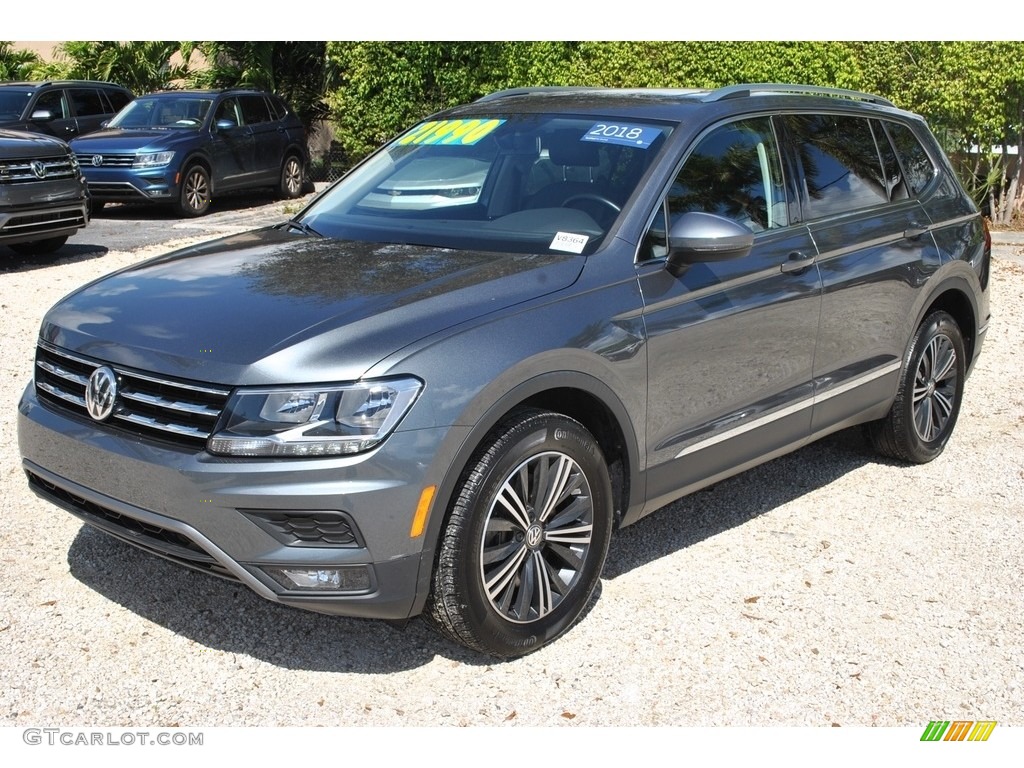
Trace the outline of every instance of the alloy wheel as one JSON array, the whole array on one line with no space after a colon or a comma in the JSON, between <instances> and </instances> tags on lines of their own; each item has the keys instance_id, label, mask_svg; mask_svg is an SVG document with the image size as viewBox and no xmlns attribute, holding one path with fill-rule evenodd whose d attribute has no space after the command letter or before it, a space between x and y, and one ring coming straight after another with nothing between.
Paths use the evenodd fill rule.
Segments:
<instances>
[{"instance_id":1,"label":"alloy wheel","mask_svg":"<svg viewBox=\"0 0 1024 768\"><path fill-rule=\"evenodd\" d=\"M571 457L559 452L545 452L525 460L505 479L488 512L481 543L480 569L485 593L492 607L506 620L516 623L527 623L543 618L556 608L579 580L590 551L594 512L590 486L584 471Z\"/></svg>"},{"instance_id":2,"label":"alloy wheel","mask_svg":"<svg viewBox=\"0 0 1024 768\"><path fill-rule=\"evenodd\" d=\"M913 419L916 432L923 441L930 442L940 435L953 414L957 388L957 355L952 341L945 334L937 334L929 342L921 357L915 376L913 395Z\"/></svg>"}]
</instances>

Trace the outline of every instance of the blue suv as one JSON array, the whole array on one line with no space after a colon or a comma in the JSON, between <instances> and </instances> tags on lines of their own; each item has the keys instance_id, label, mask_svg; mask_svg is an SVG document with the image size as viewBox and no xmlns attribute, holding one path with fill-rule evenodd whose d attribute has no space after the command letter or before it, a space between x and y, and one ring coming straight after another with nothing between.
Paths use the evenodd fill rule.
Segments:
<instances>
[{"instance_id":1,"label":"blue suv","mask_svg":"<svg viewBox=\"0 0 1024 768\"><path fill-rule=\"evenodd\" d=\"M283 100L275 95L251 90L182 90L157 93L135 99L113 118L104 129L72 141L72 148L82 166L95 209L108 202L139 202L172 204L180 215L190 217L206 214L213 195L232 190L274 186L283 198L296 198L302 193L307 152L306 129Z\"/></svg>"}]
</instances>

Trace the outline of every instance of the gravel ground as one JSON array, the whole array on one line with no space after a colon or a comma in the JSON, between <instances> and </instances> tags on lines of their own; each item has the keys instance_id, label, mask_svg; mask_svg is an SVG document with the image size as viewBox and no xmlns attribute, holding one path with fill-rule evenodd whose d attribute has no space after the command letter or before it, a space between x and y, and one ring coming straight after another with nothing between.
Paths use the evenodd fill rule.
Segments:
<instances>
[{"instance_id":1,"label":"gravel ground","mask_svg":"<svg viewBox=\"0 0 1024 768\"><path fill-rule=\"evenodd\" d=\"M856 431L843 433L692 496L616 535L598 597L581 623L561 640L523 659L499 663L450 645L414 621L402 629L380 622L324 617L270 604L241 587L177 567L93 531L28 492L15 445L15 404L30 375L34 341L42 314L53 302L88 279L169 249L165 245L0 268L0 515L0 725L167 727L324 725L485 726L778 725L915 726L937 719L997 720L1001 725L1024 726L1024 391L1020 386L1024 321L1024 267L1019 246L1001 247L992 278L994 318L978 368L969 382L957 430L945 454L930 465L909 467L875 461Z\"/></svg>"}]
</instances>

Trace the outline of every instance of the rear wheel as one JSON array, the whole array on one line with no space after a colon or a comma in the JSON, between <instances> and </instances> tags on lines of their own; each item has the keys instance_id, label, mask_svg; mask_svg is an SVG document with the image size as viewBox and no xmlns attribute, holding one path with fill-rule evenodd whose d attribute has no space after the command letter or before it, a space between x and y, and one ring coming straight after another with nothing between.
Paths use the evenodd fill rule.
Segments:
<instances>
[{"instance_id":1,"label":"rear wheel","mask_svg":"<svg viewBox=\"0 0 1024 768\"><path fill-rule=\"evenodd\" d=\"M176 207L179 214L188 217L196 217L204 214L209 210L211 192L209 176L205 169L199 165L192 165L184 172L180 186L179 195Z\"/></svg>"},{"instance_id":2,"label":"rear wheel","mask_svg":"<svg viewBox=\"0 0 1024 768\"><path fill-rule=\"evenodd\" d=\"M49 254L54 252L64 245L69 236L60 236L35 241L18 243L9 245L10 248L21 255L42 255Z\"/></svg>"},{"instance_id":3,"label":"rear wheel","mask_svg":"<svg viewBox=\"0 0 1024 768\"><path fill-rule=\"evenodd\" d=\"M285 160L282 166L278 192L279 196L286 199L293 199L299 197L302 192L304 181L304 177L303 166L299 158L294 155L289 155Z\"/></svg>"},{"instance_id":4,"label":"rear wheel","mask_svg":"<svg viewBox=\"0 0 1024 768\"><path fill-rule=\"evenodd\" d=\"M867 425L866 432L875 449L887 457L914 463L926 463L941 454L953 431L960 409L966 372L965 350L961 331L954 318L943 310L928 316L918 329L905 357L898 391L890 412L884 419Z\"/></svg>"},{"instance_id":5,"label":"rear wheel","mask_svg":"<svg viewBox=\"0 0 1024 768\"><path fill-rule=\"evenodd\" d=\"M514 657L536 650L566 632L582 613L597 586L610 541L612 521L612 501L608 468L596 440L580 423L559 414L532 410L517 412L490 434L467 468L444 531L425 619L442 634L462 645L501 657Z\"/></svg>"}]
</instances>

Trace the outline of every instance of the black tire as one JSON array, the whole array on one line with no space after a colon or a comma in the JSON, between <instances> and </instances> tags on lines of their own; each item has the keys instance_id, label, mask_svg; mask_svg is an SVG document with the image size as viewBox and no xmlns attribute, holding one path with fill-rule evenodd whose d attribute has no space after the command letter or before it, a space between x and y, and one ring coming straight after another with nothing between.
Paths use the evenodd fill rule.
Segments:
<instances>
[{"instance_id":1,"label":"black tire","mask_svg":"<svg viewBox=\"0 0 1024 768\"><path fill-rule=\"evenodd\" d=\"M302 195L304 184L304 170L302 162L295 154L286 157L282 165L278 191L279 197L285 199L295 199Z\"/></svg>"},{"instance_id":2,"label":"black tire","mask_svg":"<svg viewBox=\"0 0 1024 768\"><path fill-rule=\"evenodd\" d=\"M896 398L887 416L866 426L866 433L874 448L884 456L911 463L927 463L942 453L955 427L961 403L966 372L965 350L961 331L953 317L944 311L937 311L928 316L920 326L905 356Z\"/></svg>"},{"instance_id":3,"label":"black tire","mask_svg":"<svg viewBox=\"0 0 1024 768\"><path fill-rule=\"evenodd\" d=\"M612 493L607 464L595 439L580 423L561 415L537 410L521 410L496 427L475 454L462 477L443 532L424 620L442 635L468 648L509 659L538 649L566 632L577 620L597 587L610 541L612 525ZM538 489L549 490L538 502Z\"/></svg>"},{"instance_id":4,"label":"black tire","mask_svg":"<svg viewBox=\"0 0 1024 768\"><path fill-rule=\"evenodd\" d=\"M195 164L188 167L182 176L176 208L177 212L183 217L196 217L204 215L209 209L212 192L209 175L203 166Z\"/></svg>"},{"instance_id":5,"label":"black tire","mask_svg":"<svg viewBox=\"0 0 1024 768\"><path fill-rule=\"evenodd\" d=\"M46 255L54 252L63 246L67 240L69 236L60 236L35 241L18 243L9 245L9 247L17 253L23 255Z\"/></svg>"}]
</instances>

